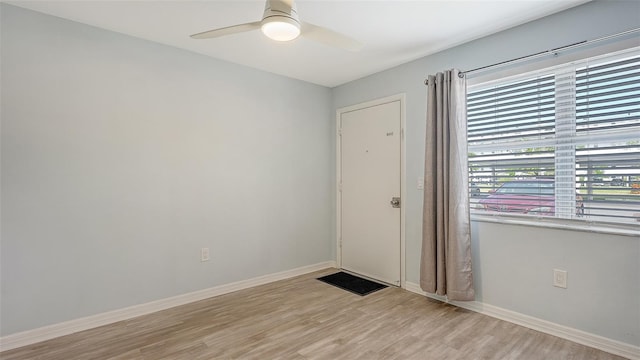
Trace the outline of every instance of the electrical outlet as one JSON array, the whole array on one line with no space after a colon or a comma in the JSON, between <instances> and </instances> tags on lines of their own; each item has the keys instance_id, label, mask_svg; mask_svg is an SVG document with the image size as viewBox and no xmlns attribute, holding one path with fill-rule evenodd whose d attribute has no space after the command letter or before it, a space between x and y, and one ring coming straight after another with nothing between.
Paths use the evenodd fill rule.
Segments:
<instances>
[{"instance_id":1,"label":"electrical outlet","mask_svg":"<svg viewBox=\"0 0 640 360\"><path fill-rule=\"evenodd\" d=\"M567 287L567 271L556 269L554 269L553 272L554 277L553 280L553 286L562 288L566 289Z\"/></svg>"},{"instance_id":2,"label":"electrical outlet","mask_svg":"<svg viewBox=\"0 0 640 360\"><path fill-rule=\"evenodd\" d=\"M201 262L209 261L210 257L209 248L202 248L201 251Z\"/></svg>"}]
</instances>

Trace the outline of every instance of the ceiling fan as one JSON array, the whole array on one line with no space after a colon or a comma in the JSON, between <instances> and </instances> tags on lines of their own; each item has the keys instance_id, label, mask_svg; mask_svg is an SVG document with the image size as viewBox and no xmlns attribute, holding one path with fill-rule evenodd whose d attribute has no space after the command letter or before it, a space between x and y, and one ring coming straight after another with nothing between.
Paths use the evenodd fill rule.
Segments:
<instances>
[{"instance_id":1,"label":"ceiling fan","mask_svg":"<svg viewBox=\"0 0 640 360\"><path fill-rule=\"evenodd\" d=\"M293 0L267 0L262 20L254 22L236 25L207 31L191 35L195 39L207 39L260 29L268 37L276 41L290 41L300 36L334 47L345 49L351 51L357 51L361 49L363 45L359 42L347 36L319 26L308 23L301 22L297 14L296 7Z\"/></svg>"}]
</instances>

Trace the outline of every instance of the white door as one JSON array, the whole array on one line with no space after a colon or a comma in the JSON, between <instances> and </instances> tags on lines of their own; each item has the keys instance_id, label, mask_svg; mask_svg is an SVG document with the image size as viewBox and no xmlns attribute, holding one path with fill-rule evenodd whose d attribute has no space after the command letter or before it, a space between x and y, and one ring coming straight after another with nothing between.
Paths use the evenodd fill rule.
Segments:
<instances>
[{"instance_id":1,"label":"white door","mask_svg":"<svg viewBox=\"0 0 640 360\"><path fill-rule=\"evenodd\" d=\"M401 100L397 100L351 111L341 112L340 117L340 178L341 182L340 203L341 268L391 284L400 285L401 269L401 209L391 203L401 195Z\"/></svg>"}]
</instances>

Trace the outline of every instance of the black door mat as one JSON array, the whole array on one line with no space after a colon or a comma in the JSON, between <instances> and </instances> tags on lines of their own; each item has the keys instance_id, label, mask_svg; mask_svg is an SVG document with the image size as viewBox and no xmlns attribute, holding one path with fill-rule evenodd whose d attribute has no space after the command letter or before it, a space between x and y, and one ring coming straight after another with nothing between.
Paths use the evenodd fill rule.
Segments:
<instances>
[{"instance_id":1,"label":"black door mat","mask_svg":"<svg viewBox=\"0 0 640 360\"><path fill-rule=\"evenodd\" d=\"M385 285L343 272L336 273L318 278L317 279L326 283L351 292L363 296L369 294L387 287L387 285Z\"/></svg>"}]
</instances>

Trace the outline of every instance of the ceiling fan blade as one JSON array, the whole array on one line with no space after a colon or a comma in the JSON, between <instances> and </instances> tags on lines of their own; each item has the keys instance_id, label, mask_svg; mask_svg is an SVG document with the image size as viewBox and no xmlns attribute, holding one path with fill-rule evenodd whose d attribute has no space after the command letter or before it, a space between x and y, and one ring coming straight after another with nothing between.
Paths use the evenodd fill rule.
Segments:
<instances>
[{"instance_id":1,"label":"ceiling fan blade","mask_svg":"<svg viewBox=\"0 0 640 360\"><path fill-rule=\"evenodd\" d=\"M261 27L261 22L254 22L250 23L242 24L207 31L191 35L191 38L198 39L204 39L215 38L232 34L238 33L245 32L258 29Z\"/></svg>"},{"instance_id":2,"label":"ceiling fan blade","mask_svg":"<svg viewBox=\"0 0 640 360\"><path fill-rule=\"evenodd\" d=\"M320 26L315 25L308 23L302 23L301 31L301 35L312 40L334 47L340 48L351 51L359 51L363 46L363 44L347 36Z\"/></svg>"}]
</instances>

